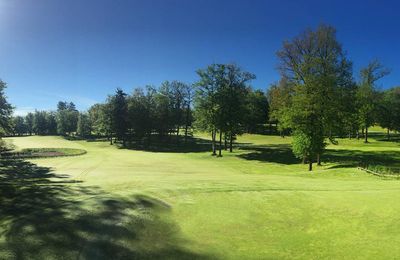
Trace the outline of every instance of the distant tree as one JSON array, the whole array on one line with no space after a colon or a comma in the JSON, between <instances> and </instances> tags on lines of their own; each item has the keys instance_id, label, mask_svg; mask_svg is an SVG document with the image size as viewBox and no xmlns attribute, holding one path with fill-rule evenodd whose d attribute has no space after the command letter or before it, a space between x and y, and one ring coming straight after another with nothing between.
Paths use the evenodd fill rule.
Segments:
<instances>
[{"instance_id":1,"label":"distant tree","mask_svg":"<svg viewBox=\"0 0 400 260\"><path fill-rule=\"evenodd\" d=\"M70 102L70 103L60 101L57 106L57 131L60 135L64 135L69 134L76 132L77 128L77 124L79 112L77 111L75 106L74 103Z\"/></svg>"},{"instance_id":2,"label":"distant tree","mask_svg":"<svg viewBox=\"0 0 400 260\"><path fill-rule=\"evenodd\" d=\"M25 124L26 122L27 132L30 134L28 135L32 135L33 131L34 127L33 129L34 121L34 114L30 112L25 116Z\"/></svg>"},{"instance_id":3,"label":"distant tree","mask_svg":"<svg viewBox=\"0 0 400 260\"><path fill-rule=\"evenodd\" d=\"M267 123L269 116L269 106L268 99L266 95L263 91L259 90L255 90L249 89L248 92L246 104L246 114L244 115L245 125L245 130L249 133L256 133L259 126Z\"/></svg>"},{"instance_id":4,"label":"distant tree","mask_svg":"<svg viewBox=\"0 0 400 260\"><path fill-rule=\"evenodd\" d=\"M212 64L205 69L196 71L200 78L199 82L196 84L197 88L195 102L195 109L196 125L201 129L211 132L212 140L212 155L216 155L216 139L217 131L219 134L219 156L222 156L222 138L224 133L229 135L231 144L235 135L239 134L244 124L244 116L246 109L246 99L248 88L247 83L256 77L253 74L243 71L237 66L233 64Z\"/></svg>"},{"instance_id":5,"label":"distant tree","mask_svg":"<svg viewBox=\"0 0 400 260\"><path fill-rule=\"evenodd\" d=\"M146 86L146 91L140 88L135 89L131 97L128 98L128 118L130 127L133 129L134 134L139 141L143 140L147 135L148 145L151 141L151 137L154 123L154 98L156 90L151 86Z\"/></svg>"},{"instance_id":6,"label":"distant tree","mask_svg":"<svg viewBox=\"0 0 400 260\"><path fill-rule=\"evenodd\" d=\"M376 122L382 127L387 129L387 139L390 140L390 131L395 131L393 130L400 131L400 87L395 87L385 91L381 93L379 101L377 107L376 118Z\"/></svg>"},{"instance_id":7,"label":"distant tree","mask_svg":"<svg viewBox=\"0 0 400 260\"><path fill-rule=\"evenodd\" d=\"M171 97L172 113L172 118L175 130L177 136L178 138L180 133L180 129L185 123L185 100L187 92L187 87L185 83L178 81L172 81L170 84ZM179 142L179 138L177 139Z\"/></svg>"},{"instance_id":8,"label":"distant tree","mask_svg":"<svg viewBox=\"0 0 400 260\"><path fill-rule=\"evenodd\" d=\"M102 106L103 112L103 118L104 125L106 128L107 135L110 142L110 145L113 145L113 140L115 132L115 128L114 113L115 109L114 107L116 102L115 101L115 96L110 94L107 98L105 103L103 107Z\"/></svg>"},{"instance_id":9,"label":"distant tree","mask_svg":"<svg viewBox=\"0 0 400 260\"><path fill-rule=\"evenodd\" d=\"M158 91L155 92L154 99L154 128L161 138L165 138L169 134L171 130L175 128L175 120L173 99L173 95L170 83L168 82L163 82L160 87Z\"/></svg>"},{"instance_id":10,"label":"distant tree","mask_svg":"<svg viewBox=\"0 0 400 260\"><path fill-rule=\"evenodd\" d=\"M14 135L18 135L20 136L26 133L27 132L27 128L23 117L21 116L15 116L17 117L13 117L12 122L13 120L13 131Z\"/></svg>"},{"instance_id":11,"label":"distant tree","mask_svg":"<svg viewBox=\"0 0 400 260\"><path fill-rule=\"evenodd\" d=\"M91 124L89 115L86 113L79 113L78 120L77 131L77 135L81 137L87 137L91 135Z\"/></svg>"},{"instance_id":12,"label":"distant tree","mask_svg":"<svg viewBox=\"0 0 400 260\"><path fill-rule=\"evenodd\" d=\"M47 128L46 133L50 135L56 135L57 133L57 120L56 113L52 112L53 111L49 111L45 113L46 127Z\"/></svg>"},{"instance_id":13,"label":"distant tree","mask_svg":"<svg viewBox=\"0 0 400 260\"><path fill-rule=\"evenodd\" d=\"M378 60L375 60L370 63L365 68L361 69L360 73L361 81L357 90L356 97L358 108L358 113L361 126L365 129L365 143L369 142L368 141L368 129L374 122L374 113L376 113L378 93L376 87L376 83L377 81L390 73L390 71L381 64Z\"/></svg>"},{"instance_id":14,"label":"distant tree","mask_svg":"<svg viewBox=\"0 0 400 260\"><path fill-rule=\"evenodd\" d=\"M88 111L89 119L91 123L92 131L96 136L108 136L109 131L108 122L109 118L107 115L106 108L106 104L96 104L91 107L90 107Z\"/></svg>"},{"instance_id":15,"label":"distant tree","mask_svg":"<svg viewBox=\"0 0 400 260\"><path fill-rule=\"evenodd\" d=\"M36 110L34 114L33 127L33 129L36 135L46 135L48 131L47 132L48 127L47 126L46 115L46 111L38 111Z\"/></svg>"},{"instance_id":16,"label":"distant tree","mask_svg":"<svg viewBox=\"0 0 400 260\"><path fill-rule=\"evenodd\" d=\"M357 86L354 82L353 84L349 84L347 88L341 88L338 94L337 99L339 102L338 108L342 108L337 110L338 116L339 118L335 129L335 133L341 136L347 134L349 138L352 138L352 134L357 134L358 137L359 124L358 115L358 108L356 100Z\"/></svg>"},{"instance_id":17,"label":"distant tree","mask_svg":"<svg viewBox=\"0 0 400 260\"><path fill-rule=\"evenodd\" d=\"M113 132L115 132L116 138L121 141L122 141L124 147L126 144L127 135L128 127L128 107L126 98L127 94L122 91L121 89L117 89L115 94L112 100L112 116L113 128Z\"/></svg>"},{"instance_id":18,"label":"distant tree","mask_svg":"<svg viewBox=\"0 0 400 260\"><path fill-rule=\"evenodd\" d=\"M185 143L187 140L189 127L191 127L193 122L193 118L192 105L194 97L194 85L190 84L185 84L184 87L184 103L183 108L184 112L185 132Z\"/></svg>"},{"instance_id":19,"label":"distant tree","mask_svg":"<svg viewBox=\"0 0 400 260\"><path fill-rule=\"evenodd\" d=\"M225 70L224 73L224 77L222 81L222 85L217 93L217 102L219 109L218 123L220 131L220 137L219 154L221 157L222 143L221 133L225 133L229 136L230 152L232 152L232 142L236 135L243 133L244 128L246 121L245 119L248 114L248 98L247 98L250 88L247 83L256 78L254 74L244 71L241 68L234 64L226 64L228 65L223 65Z\"/></svg>"},{"instance_id":20,"label":"distant tree","mask_svg":"<svg viewBox=\"0 0 400 260\"><path fill-rule=\"evenodd\" d=\"M222 82L224 70L222 65L212 64L206 68L198 70L197 73L200 78L196 85L195 108L195 119L196 127L201 130L206 131L211 133L212 145L212 155L216 155L216 137L218 126L218 116L220 108L217 103L216 96L219 89L223 83Z\"/></svg>"},{"instance_id":21,"label":"distant tree","mask_svg":"<svg viewBox=\"0 0 400 260\"><path fill-rule=\"evenodd\" d=\"M288 132L290 125L290 121L288 115L288 113L292 103L292 97L294 90L294 83L289 81L285 76L277 83L271 85L267 92L267 94L269 105L269 116L270 114L269 120L277 122L277 129L280 133L281 137L284 137L286 132Z\"/></svg>"}]
</instances>

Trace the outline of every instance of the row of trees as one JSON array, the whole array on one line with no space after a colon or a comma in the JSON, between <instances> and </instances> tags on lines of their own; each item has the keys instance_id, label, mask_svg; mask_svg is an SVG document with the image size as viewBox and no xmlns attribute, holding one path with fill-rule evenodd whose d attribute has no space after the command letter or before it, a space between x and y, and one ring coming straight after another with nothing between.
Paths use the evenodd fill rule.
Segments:
<instances>
[{"instance_id":1,"label":"row of trees","mask_svg":"<svg viewBox=\"0 0 400 260\"><path fill-rule=\"evenodd\" d=\"M190 85L177 81L165 82L158 88L151 86L135 89L132 94L128 95L119 89L103 103L92 106L85 117L90 123L91 127L90 131L96 135L107 136L112 144L114 140L119 141L125 146L127 141L142 142L149 145L154 135L163 140L171 140L171 136L175 135L178 142L180 135L184 136L185 143L194 126L200 130L210 131L212 136L212 147L213 155L216 155L216 136L219 132L219 155L222 155L222 137L230 140L230 148L232 152L232 141L237 133L257 131L257 126L266 124L268 116L268 103L266 95L260 91L255 91L245 84L249 80L254 76L247 72L243 72L235 65L214 64L203 70L197 71L200 78L199 82Z\"/></svg>"},{"instance_id":2,"label":"row of trees","mask_svg":"<svg viewBox=\"0 0 400 260\"><path fill-rule=\"evenodd\" d=\"M381 92L377 88L377 81L390 73L377 59L373 61L360 71L360 79L358 83L353 79L352 63L347 58L340 43L336 40L336 30L330 26L321 25L316 31L308 30L292 40L284 42L282 49L277 53L280 63L280 70L282 77L279 83L272 85L268 92L271 114L271 118L279 122L278 127L283 136L285 132L291 132L293 136L293 143L292 148L295 155L309 164L310 171L315 160L319 165L328 140L336 144L335 137L347 135L360 137L360 132L364 134L365 142L368 142L368 128L373 124L378 123L389 130L399 130L399 92L397 88Z\"/></svg>"},{"instance_id":3,"label":"row of trees","mask_svg":"<svg viewBox=\"0 0 400 260\"><path fill-rule=\"evenodd\" d=\"M14 116L10 122L10 126L6 132L7 134L20 135L28 134L30 135L34 134L39 135L64 135L71 134L76 132L77 128L79 113L75 106L72 102L69 103L60 101L57 106L57 110L55 112L51 111L36 111L33 113L28 113L25 117L19 116Z\"/></svg>"},{"instance_id":4,"label":"row of trees","mask_svg":"<svg viewBox=\"0 0 400 260\"><path fill-rule=\"evenodd\" d=\"M24 117L18 116L13 118L12 134L17 135L29 134L46 135L68 135L75 134L81 137L100 136L107 137L111 144L120 141L124 147L129 142L140 142L148 146L154 137L164 141L172 140L172 136L176 136L175 140L179 141L182 135L186 141L190 135L194 126L199 130L210 131L212 138L212 147L213 155L216 155L217 145L216 146L217 132L219 136L219 155L222 156L222 138L226 143L229 139L230 152L232 149L232 143L236 135L246 132L255 132L268 121L268 103L267 96L261 90L253 90L247 83L254 78L253 74L241 70L238 66L231 64L214 64L197 72L200 79L196 84L187 84L177 81L164 81L160 87L148 86L144 88L136 88L130 96L119 89L103 103L96 104L89 108L87 112L78 112L73 103L59 102L56 111L36 111Z\"/></svg>"},{"instance_id":5,"label":"row of trees","mask_svg":"<svg viewBox=\"0 0 400 260\"><path fill-rule=\"evenodd\" d=\"M390 131L400 131L400 88L395 88L384 91L378 91L377 81L390 73L379 61L374 60L359 72L359 80L354 80L352 64L336 37L336 31L332 26L321 25L315 30L308 30L291 40L284 42L282 48L277 53L281 80L271 86L266 94L250 87L250 82L256 78L254 74L244 71L234 64L213 64L197 71L199 79L195 84L187 84L177 81L166 81L158 87L150 86L135 89L130 96L119 89L103 103L95 104L87 112L79 113L73 103L59 102L56 112L38 111L27 116L13 118L13 130L15 134L76 134L82 137L94 135L107 137L112 145L116 141L125 146L133 141L149 145L156 136L161 140L172 140L171 136L183 137L186 141L193 127L210 133L212 142L212 154L222 156L222 142L232 150L232 144L236 136L246 132L255 132L260 125L276 121L281 135L291 134L293 138L292 148L295 155L308 163L311 171L314 162L321 163L321 157L328 142L336 143L336 137L357 137L364 136L364 141L368 143L368 130L370 126L377 123L388 129L388 138Z\"/></svg>"}]
</instances>

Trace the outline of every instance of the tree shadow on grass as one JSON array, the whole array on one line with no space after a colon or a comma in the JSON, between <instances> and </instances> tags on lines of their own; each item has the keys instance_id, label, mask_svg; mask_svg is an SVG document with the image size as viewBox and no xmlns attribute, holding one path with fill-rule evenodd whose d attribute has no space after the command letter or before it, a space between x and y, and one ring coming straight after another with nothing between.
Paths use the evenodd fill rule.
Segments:
<instances>
[{"instance_id":1,"label":"tree shadow on grass","mask_svg":"<svg viewBox=\"0 0 400 260\"><path fill-rule=\"evenodd\" d=\"M323 161L335 163L339 163L339 166L332 166L336 168L341 167L356 167L361 165L359 164L376 164L388 166L399 166L400 153L395 151L372 151L350 150L342 150L328 149L322 157Z\"/></svg>"},{"instance_id":2,"label":"tree shadow on grass","mask_svg":"<svg viewBox=\"0 0 400 260\"><path fill-rule=\"evenodd\" d=\"M164 139L157 137L153 137L150 143L148 140L142 141L133 141L127 144L126 149L139 150L143 151L156 152L181 153L202 152L211 151L212 147L212 144L210 140L202 139L200 138L190 137L185 141L184 137L171 136Z\"/></svg>"},{"instance_id":3,"label":"tree shadow on grass","mask_svg":"<svg viewBox=\"0 0 400 260\"><path fill-rule=\"evenodd\" d=\"M180 259L208 259L208 256L195 253L184 248L185 241L179 238L179 228L167 216L170 209L168 205L154 198L138 195L128 198L118 198L106 197L103 191L98 188L83 186L62 176L52 173L51 169L20 160L0 160L0 259L7 259Z\"/></svg>"},{"instance_id":4,"label":"tree shadow on grass","mask_svg":"<svg viewBox=\"0 0 400 260\"><path fill-rule=\"evenodd\" d=\"M321 157L322 163L326 162L339 164L331 167L335 168L356 167L363 163L374 164L378 164L388 166L400 166L400 153L395 151L372 151L350 150L343 150L327 149ZM298 164L302 161L295 157L289 144L279 144L281 145L258 146L245 146L240 149L250 152L238 155L239 158L255 161L276 163L289 165L294 164Z\"/></svg>"},{"instance_id":5,"label":"tree shadow on grass","mask_svg":"<svg viewBox=\"0 0 400 260\"><path fill-rule=\"evenodd\" d=\"M254 161L269 162L283 164L295 164L300 163L300 160L294 156L294 155L289 144L277 144L279 145L257 146L243 146L239 149L250 152L238 155L238 157L244 159Z\"/></svg>"}]
</instances>

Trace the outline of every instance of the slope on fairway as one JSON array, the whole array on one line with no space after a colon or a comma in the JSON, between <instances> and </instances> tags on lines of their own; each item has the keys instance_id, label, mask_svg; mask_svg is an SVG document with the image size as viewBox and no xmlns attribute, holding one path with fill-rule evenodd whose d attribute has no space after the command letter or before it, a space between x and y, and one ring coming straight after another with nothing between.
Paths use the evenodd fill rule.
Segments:
<instances>
[{"instance_id":1,"label":"slope on fairway","mask_svg":"<svg viewBox=\"0 0 400 260\"><path fill-rule=\"evenodd\" d=\"M8 180L6 197L0 210L1 221L0 258L24 257L29 258L56 258L60 256L67 258L129 258L171 259L218 258L225 259L296 258L304 259L317 258L380 259L400 257L400 226L399 222L400 198L400 182L371 176L357 169L352 161L361 158L376 159L395 164L399 159L399 144L372 139L368 145L356 140L339 140L339 146L331 146L324 158L330 161L311 173L292 156L289 145L290 139L271 136L245 135L238 140L242 147L231 154L225 152L223 158L212 158L209 152L175 153L162 153L119 149L104 142L68 141L58 137L24 137L11 139L20 148L55 147L85 149L87 154L76 157L54 158L31 160L37 166L29 165L22 168L46 172L48 178L38 183L30 183Z\"/></svg>"}]
</instances>

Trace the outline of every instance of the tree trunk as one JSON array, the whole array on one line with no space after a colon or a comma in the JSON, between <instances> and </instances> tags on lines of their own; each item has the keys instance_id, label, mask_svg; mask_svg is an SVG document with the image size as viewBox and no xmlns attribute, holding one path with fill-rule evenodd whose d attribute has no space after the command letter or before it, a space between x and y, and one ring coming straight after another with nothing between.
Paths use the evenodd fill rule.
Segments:
<instances>
[{"instance_id":1,"label":"tree trunk","mask_svg":"<svg viewBox=\"0 0 400 260\"><path fill-rule=\"evenodd\" d=\"M387 139L390 140L390 131L388 127L387 132Z\"/></svg>"},{"instance_id":2,"label":"tree trunk","mask_svg":"<svg viewBox=\"0 0 400 260\"><path fill-rule=\"evenodd\" d=\"M216 139L215 141L216 137L216 131L214 128L212 131L212 156L215 156L216 154L216 143L215 145Z\"/></svg>"},{"instance_id":3,"label":"tree trunk","mask_svg":"<svg viewBox=\"0 0 400 260\"><path fill-rule=\"evenodd\" d=\"M311 159L309 161L309 171L312 171L312 165L313 163Z\"/></svg>"},{"instance_id":4,"label":"tree trunk","mask_svg":"<svg viewBox=\"0 0 400 260\"><path fill-rule=\"evenodd\" d=\"M188 104L186 116L185 125L185 143L187 142L188 130L189 119L190 113L190 104Z\"/></svg>"},{"instance_id":5,"label":"tree trunk","mask_svg":"<svg viewBox=\"0 0 400 260\"><path fill-rule=\"evenodd\" d=\"M148 146L152 145L151 144L152 131L150 130L148 134Z\"/></svg>"},{"instance_id":6,"label":"tree trunk","mask_svg":"<svg viewBox=\"0 0 400 260\"><path fill-rule=\"evenodd\" d=\"M320 166L321 166L320 154L318 152L317 157L317 165Z\"/></svg>"},{"instance_id":7,"label":"tree trunk","mask_svg":"<svg viewBox=\"0 0 400 260\"><path fill-rule=\"evenodd\" d=\"M219 144L219 155L217 156L222 157L222 132L220 129Z\"/></svg>"},{"instance_id":8,"label":"tree trunk","mask_svg":"<svg viewBox=\"0 0 400 260\"><path fill-rule=\"evenodd\" d=\"M230 138L229 151L232 152L233 150L233 135L234 134L230 133Z\"/></svg>"},{"instance_id":9,"label":"tree trunk","mask_svg":"<svg viewBox=\"0 0 400 260\"><path fill-rule=\"evenodd\" d=\"M224 150L227 150L227 134L225 134L224 137Z\"/></svg>"},{"instance_id":10,"label":"tree trunk","mask_svg":"<svg viewBox=\"0 0 400 260\"><path fill-rule=\"evenodd\" d=\"M185 144L187 142L188 128L188 123L186 123L185 126L185 139L184 137L185 140Z\"/></svg>"},{"instance_id":11,"label":"tree trunk","mask_svg":"<svg viewBox=\"0 0 400 260\"><path fill-rule=\"evenodd\" d=\"M177 144L179 144L179 136L180 128L178 125L177 130L177 135L176 133L177 140Z\"/></svg>"},{"instance_id":12,"label":"tree trunk","mask_svg":"<svg viewBox=\"0 0 400 260\"><path fill-rule=\"evenodd\" d=\"M363 142L368 143L368 127L366 127L365 130L365 141Z\"/></svg>"},{"instance_id":13,"label":"tree trunk","mask_svg":"<svg viewBox=\"0 0 400 260\"><path fill-rule=\"evenodd\" d=\"M358 141L360 138L359 128L358 130L357 128L356 137Z\"/></svg>"}]
</instances>

